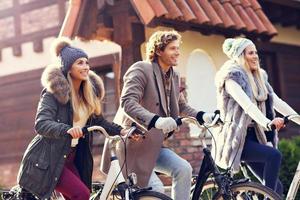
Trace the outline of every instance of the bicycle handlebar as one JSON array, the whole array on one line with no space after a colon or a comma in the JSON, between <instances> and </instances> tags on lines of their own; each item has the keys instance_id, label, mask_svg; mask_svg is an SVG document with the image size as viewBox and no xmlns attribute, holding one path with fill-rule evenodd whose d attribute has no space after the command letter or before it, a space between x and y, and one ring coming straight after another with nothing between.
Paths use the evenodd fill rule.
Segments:
<instances>
[{"instance_id":1,"label":"bicycle handlebar","mask_svg":"<svg viewBox=\"0 0 300 200\"><path fill-rule=\"evenodd\" d=\"M217 111L213 121L210 123L208 123L200 124L196 118L194 117L189 117L191 116L185 117L180 117L175 120L178 127L182 125L184 123L182 122L190 123L194 124L200 128L202 127L206 127L207 128L215 126L216 124L223 123L220 119L220 115ZM172 132L167 133L167 138L171 136L174 132L175 131L170 131Z\"/></svg>"},{"instance_id":2,"label":"bicycle handlebar","mask_svg":"<svg viewBox=\"0 0 300 200\"><path fill-rule=\"evenodd\" d=\"M288 115L281 118L284 120L284 125L286 125L294 118L300 118L300 115L296 114L292 114ZM276 130L276 127L273 123L271 126L271 130Z\"/></svg>"},{"instance_id":3,"label":"bicycle handlebar","mask_svg":"<svg viewBox=\"0 0 300 200\"><path fill-rule=\"evenodd\" d=\"M212 122L208 124L209 123L202 124L201 125L195 117L180 117L176 119L176 122L178 126L182 125L184 123L190 123L194 124L200 128L202 127L206 127L207 128L212 127L220 123L219 120L219 114L216 114L216 116Z\"/></svg>"},{"instance_id":4,"label":"bicycle handlebar","mask_svg":"<svg viewBox=\"0 0 300 200\"><path fill-rule=\"evenodd\" d=\"M138 130L135 124L132 124L127 135L123 136L120 135L110 136L105 129L101 126L97 126L83 127L82 129L83 135L85 135L89 133L89 132L98 131L103 134L106 138L113 140L118 140L124 137L125 138L130 138L133 134L138 134L144 136L145 133L142 131Z\"/></svg>"}]
</instances>

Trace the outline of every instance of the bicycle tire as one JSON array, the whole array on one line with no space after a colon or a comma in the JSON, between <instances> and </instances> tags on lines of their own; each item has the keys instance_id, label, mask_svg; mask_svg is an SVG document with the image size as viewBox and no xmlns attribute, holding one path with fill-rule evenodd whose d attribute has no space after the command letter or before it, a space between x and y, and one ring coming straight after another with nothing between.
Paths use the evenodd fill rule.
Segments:
<instances>
[{"instance_id":1,"label":"bicycle tire","mask_svg":"<svg viewBox=\"0 0 300 200\"><path fill-rule=\"evenodd\" d=\"M131 195L130 200L172 200L172 199L164 194L158 192L152 191L136 191ZM110 199L121 199L121 198L118 194L114 193L116 194L110 196ZM90 200L98 200L100 199L100 195L98 196L92 196L91 195Z\"/></svg>"},{"instance_id":2,"label":"bicycle tire","mask_svg":"<svg viewBox=\"0 0 300 200\"><path fill-rule=\"evenodd\" d=\"M148 190L145 190L141 191L137 191L133 193L133 197L132 200L173 200L168 196L167 195L154 191Z\"/></svg>"},{"instance_id":3,"label":"bicycle tire","mask_svg":"<svg viewBox=\"0 0 300 200\"><path fill-rule=\"evenodd\" d=\"M207 180L203 186L202 190L201 195L199 198L199 200L212 200L214 195L216 194L218 190L217 186L212 178L211 178L207 179ZM195 187L195 183L193 186L192 184L190 198L191 200L192 198Z\"/></svg>"},{"instance_id":4,"label":"bicycle tire","mask_svg":"<svg viewBox=\"0 0 300 200\"><path fill-rule=\"evenodd\" d=\"M257 199L278 200L282 200L282 198L275 192L271 189L259 183L253 182L247 182L245 183L238 183L231 186L231 190L235 199L248 199L246 200ZM211 179L205 183L205 184L199 200L223 200L223 199L222 195L218 192L218 189L216 183Z\"/></svg>"}]
</instances>

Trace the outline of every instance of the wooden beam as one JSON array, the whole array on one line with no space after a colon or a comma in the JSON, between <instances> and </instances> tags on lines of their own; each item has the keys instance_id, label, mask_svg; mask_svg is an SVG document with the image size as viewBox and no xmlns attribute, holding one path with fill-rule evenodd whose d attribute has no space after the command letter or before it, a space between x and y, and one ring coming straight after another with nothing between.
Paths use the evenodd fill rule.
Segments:
<instances>
[{"instance_id":1,"label":"wooden beam","mask_svg":"<svg viewBox=\"0 0 300 200\"><path fill-rule=\"evenodd\" d=\"M57 0L57 2L59 9L59 23L62 24L63 24L64 19L66 14L66 0Z\"/></svg>"},{"instance_id":2,"label":"wooden beam","mask_svg":"<svg viewBox=\"0 0 300 200\"><path fill-rule=\"evenodd\" d=\"M44 38L52 36L56 36L59 32L60 30L60 26L56 26L58 27L54 27L46 29L42 31L34 32L29 34L18 36L4 40L1 40L0 45L0 49L1 49L5 47L14 46L14 45L23 43L32 41L35 39L40 38Z\"/></svg>"},{"instance_id":3,"label":"wooden beam","mask_svg":"<svg viewBox=\"0 0 300 200\"><path fill-rule=\"evenodd\" d=\"M110 65L111 65L119 60L119 58L120 58L118 53L114 53L116 54L112 54L104 55L92 58L89 59L89 62L92 69L95 67Z\"/></svg>"},{"instance_id":4,"label":"wooden beam","mask_svg":"<svg viewBox=\"0 0 300 200\"><path fill-rule=\"evenodd\" d=\"M16 38L20 37L21 33L21 24L20 9L19 0L13 0L13 7L15 12L14 13L14 28L15 34L14 34ZM22 51L21 44L16 44L12 46L13 50L13 55L16 56L20 56L22 55Z\"/></svg>"},{"instance_id":5,"label":"wooden beam","mask_svg":"<svg viewBox=\"0 0 300 200\"><path fill-rule=\"evenodd\" d=\"M18 3L19 7L20 8L16 9L13 7L8 9L2 10L1 10L0 14L0 18L2 18L14 15L16 12L22 13L30 11L41 8L51 5L56 4L56 1L58 0L43 0L41 1L35 1L20 5L18 1L15 3ZM65 0L60 0L63 1L67 1Z\"/></svg>"},{"instance_id":6,"label":"wooden beam","mask_svg":"<svg viewBox=\"0 0 300 200\"><path fill-rule=\"evenodd\" d=\"M73 36L78 36L82 37L86 39L91 39L91 37L92 33L96 32L97 24L97 17L98 11L97 6L97 2L93 0L83 0L82 2L82 6L79 12L75 27L74 26Z\"/></svg>"},{"instance_id":7,"label":"wooden beam","mask_svg":"<svg viewBox=\"0 0 300 200\"><path fill-rule=\"evenodd\" d=\"M15 45L11 48L13 48L13 55L18 57L21 56L22 56L22 50L21 45Z\"/></svg>"},{"instance_id":8,"label":"wooden beam","mask_svg":"<svg viewBox=\"0 0 300 200\"><path fill-rule=\"evenodd\" d=\"M130 20L129 10L119 13L117 13L112 16L113 18L114 31L113 40L114 41L120 45L122 49L122 65L120 73L120 77L124 77L123 76L129 67L135 62L142 59L140 48L141 44L145 41L145 29L143 25L142 24L132 23ZM122 87L122 81L119 86Z\"/></svg>"},{"instance_id":9,"label":"wooden beam","mask_svg":"<svg viewBox=\"0 0 300 200\"><path fill-rule=\"evenodd\" d=\"M43 52L43 40L41 39L37 39L33 41L33 48L34 52L39 53L39 52Z\"/></svg>"}]
</instances>

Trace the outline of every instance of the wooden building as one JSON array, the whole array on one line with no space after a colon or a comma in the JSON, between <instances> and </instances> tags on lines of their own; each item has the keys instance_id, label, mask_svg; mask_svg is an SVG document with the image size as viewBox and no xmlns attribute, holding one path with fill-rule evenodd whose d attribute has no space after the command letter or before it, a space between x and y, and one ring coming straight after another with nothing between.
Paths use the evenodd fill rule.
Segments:
<instances>
[{"instance_id":1,"label":"wooden building","mask_svg":"<svg viewBox=\"0 0 300 200\"><path fill-rule=\"evenodd\" d=\"M49 51L50 45L53 39L58 36L66 14L70 2L63 0L6 0L0 2L0 49L1 55L0 66L1 70L0 75L0 186L8 187L16 184L16 177L18 168L23 154L28 144L35 134L33 129L34 123L34 119L40 94L42 88L40 78L43 70L45 66L51 63L51 57ZM117 90L115 82L114 71L118 69L120 64L120 48L113 43L96 41L84 42L75 39L74 45L84 49L90 57L90 62L92 69L102 76L106 89L106 97L104 103L104 113L109 120L112 120L116 110L117 97L115 94ZM98 147L97 152L98 156L101 151L99 147L103 142L103 138L95 137L95 145ZM96 160L99 164L99 155Z\"/></svg>"},{"instance_id":2,"label":"wooden building","mask_svg":"<svg viewBox=\"0 0 300 200\"><path fill-rule=\"evenodd\" d=\"M187 97L190 104L200 110L212 110L216 107L214 79L215 73L227 58L222 52L221 47L225 37L245 36L251 39L256 43L260 56L262 67L266 69L270 77L270 81L278 95L300 113L300 95L297 91L300 85L299 68L300 39L299 22L299 1L287 1L267 0L263 1L249 0L213 0L209 1L203 0L119 0L104 0L100 1L80 0L81 8L77 13L73 28L63 27L61 31L66 31L70 37L79 36L88 40L98 37L104 37L117 43L122 47L122 63L119 78L123 75L131 64L145 56L145 42L155 30L175 29L181 33L183 42L181 46L181 56L178 69L182 76L182 82L187 85ZM200 156L199 149L200 143L192 137L194 129L191 128L182 132L190 132L191 135L184 133L175 135L176 140L168 141L169 145L190 162L197 169ZM295 126L292 126L280 136L289 137L299 132Z\"/></svg>"},{"instance_id":3,"label":"wooden building","mask_svg":"<svg viewBox=\"0 0 300 200\"><path fill-rule=\"evenodd\" d=\"M300 37L299 24L300 2L291 0L281 1L275 0L144 0L70 0L67 13L65 16L66 0L10 0L14 3L12 9L21 10L31 10L30 7L42 9L42 4L57 4L58 16L57 26L62 28L51 28L46 31L31 33L23 37L19 28L14 29L17 36L8 36L0 41L0 48L11 47L15 56L20 56L24 53L19 46L24 42L31 42L37 53L45 49L41 42L42 38L59 34L73 38L77 36L87 41L100 40L106 39L119 45L122 54L121 65L118 61L120 57L118 53L113 53L107 56L108 60L104 66L95 68L99 73L114 71L114 80L109 79L106 89L111 89L115 99L119 96L122 83L121 78L131 64L145 57L145 42L154 31L159 30L174 29L180 32L183 40L178 70L182 76L182 84L185 84L188 101L196 109L210 111L216 107L214 80L215 73L226 59L221 49L222 43L226 37L246 36L254 41L258 48L263 68L268 71L270 80L277 94L300 113L300 93L296 91L300 87L299 69ZM32 130L33 118L40 88L38 81L42 65L35 71L25 69L23 73L6 75L0 79L0 88L1 94L5 91L6 96L0 95L0 151L6 144L10 144L6 154L0 154L0 175L2 179L1 168L10 159L14 162L19 158L27 142L33 134ZM167 142L174 150L191 163L196 171L199 166L202 155L200 151L201 144L199 140L195 139L195 129L191 127L183 127L180 133L174 135L174 138ZM0 11L0 25L3 18L8 18L10 11ZM22 16L15 13L16 20L14 27L20 27ZM112 117L118 103L116 100L108 110ZM292 128L282 134L289 136L297 132L296 127ZM95 66L104 59L98 57ZM15 85L13 89L6 84L11 83ZM27 90L23 89L25 84L29 84ZM19 2L23 1L28 1L25 5ZM20 37L26 40L15 40ZM14 139L9 142L12 134ZM29 77L34 77L35 82ZM0 185L6 182L0 181ZM14 108L17 104L19 109Z\"/></svg>"}]
</instances>

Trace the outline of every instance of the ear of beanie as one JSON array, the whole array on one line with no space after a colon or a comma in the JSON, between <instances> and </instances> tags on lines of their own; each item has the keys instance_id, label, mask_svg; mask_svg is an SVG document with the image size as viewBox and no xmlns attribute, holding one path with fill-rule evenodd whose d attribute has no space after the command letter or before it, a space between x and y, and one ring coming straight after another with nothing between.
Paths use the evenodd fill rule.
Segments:
<instances>
[{"instance_id":1,"label":"ear of beanie","mask_svg":"<svg viewBox=\"0 0 300 200\"><path fill-rule=\"evenodd\" d=\"M254 45L254 43L250 40L246 38L239 38L235 39L231 38L229 38L225 40L223 44L223 52L231 59L235 59L239 57L247 46L252 45Z\"/></svg>"},{"instance_id":2,"label":"ear of beanie","mask_svg":"<svg viewBox=\"0 0 300 200\"><path fill-rule=\"evenodd\" d=\"M55 56L60 57L61 65L61 69L64 75L67 76L68 71L70 70L73 64L78 58L83 58L81 57L88 58L88 55L81 49L71 46L72 41L69 38L65 37L59 37L54 40L52 44L52 52L53 52Z\"/></svg>"},{"instance_id":3,"label":"ear of beanie","mask_svg":"<svg viewBox=\"0 0 300 200\"><path fill-rule=\"evenodd\" d=\"M228 38L226 39L225 40L222 46L223 51L230 59L232 55L232 48L233 42L236 40L232 38Z\"/></svg>"}]
</instances>

